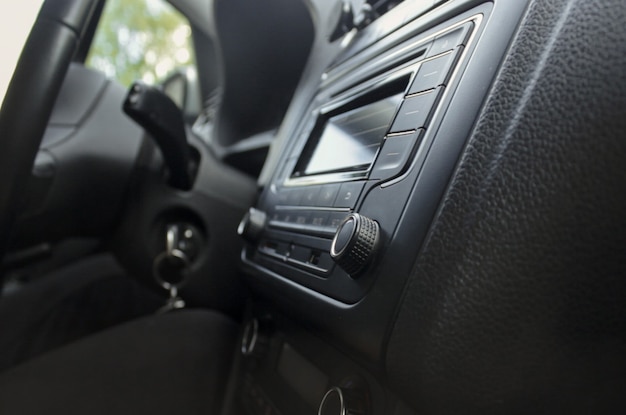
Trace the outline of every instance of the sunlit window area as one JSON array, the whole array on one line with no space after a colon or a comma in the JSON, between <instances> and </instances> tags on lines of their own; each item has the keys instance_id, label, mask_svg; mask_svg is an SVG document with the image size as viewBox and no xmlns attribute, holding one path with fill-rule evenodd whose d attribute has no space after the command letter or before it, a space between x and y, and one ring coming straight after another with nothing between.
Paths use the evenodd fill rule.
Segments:
<instances>
[{"instance_id":1,"label":"sunlit window area","mask_svg":"<svg viewBox=\"0 0 626 415\"><path fill-rule=\"evenodd\" d=\"M34 22L43 0L23 0L18 3L14 3L9 0L0 0L3 10L10 10L10 12L0 13L0 62L0 104L1 104L7 89L16 64L26 39Z\"/></svg>"},{"instance_id":2,"label":"sunlit window area","mask_svg":"<svg viewBox=\"0 0 626 415\"><path fill-rule=\"evenodd\" d=\"M153 84L161 80L176 68L192 65L194 61L190 27L187 20L173 7L161 0L108 0L92 46L86 62L87 66L97 69L126 86L138 79L149 84Z\"/></svg>"}]
</instances>

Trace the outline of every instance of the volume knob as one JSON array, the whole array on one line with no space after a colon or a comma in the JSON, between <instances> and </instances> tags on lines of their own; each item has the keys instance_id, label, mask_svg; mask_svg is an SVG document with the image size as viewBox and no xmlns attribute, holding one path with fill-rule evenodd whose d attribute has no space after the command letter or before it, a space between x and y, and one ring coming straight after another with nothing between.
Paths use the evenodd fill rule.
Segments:
<instances>
[{"instance_id":1,"label":"volume knob","mask_svg":"<svg viewBox=\"0 0 626 415\"><path fill-rule=\"evenodd\" d=\"M330 254L336 263L353 278L359 275L371 261L378 247L380 230L379 226L377 222L369 218L356 213L351 213L340 224L331 244Z\"/></svg>"}]
</instances>

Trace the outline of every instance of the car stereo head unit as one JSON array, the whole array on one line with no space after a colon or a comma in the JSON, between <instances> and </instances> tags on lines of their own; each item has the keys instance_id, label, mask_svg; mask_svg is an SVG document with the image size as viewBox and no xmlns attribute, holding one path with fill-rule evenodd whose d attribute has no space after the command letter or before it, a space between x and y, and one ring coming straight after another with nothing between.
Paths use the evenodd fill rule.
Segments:
<instances>
[{"instance_id":1,"label":"car stereo head unit","mask_svg":"<svg viewBox=\"0 0 626 415\"><path fill-rule=\"evenodd\" d=\"M367 177L383 143L405 94L410 78L406 75L367 91L341 99L318 110L316 120L296 164L285 185L292 186L315 183L320 184L362 179Z\"/></svg>"},{"instance_id":2,"label":"car stereo head unit","mask_svg":"<svg viewBox=\"0 0 626 415\"><path fill-rule=\"evenodd\" d=\"M326 109L320 112L315 126L290 178L292 183L297 183L298 178L324 175L322 182L340 181L346 178L365 178L375 159L403 97L404 88L398 92L396 87L388 91L380 91L367 97L362 97L332 110ZM379 95L389 95L383 98Z\"/></svg>"},{"instance_id":3,"label":"car stereo head unit","mask_svg":"<svg viewBox=\"0 0 626 415\"><path fill-rule=\"evenodd\" d=\"M354 304L364 296L377 274L360 271L377 265L374 258L388 243L401 216L428 150L455 87L471 34L481 19L481 14L469 14L455 23L435 27L418 38L382 46L376 55L357 54L338 62L323 74L312 101L301 113L301 119L294 126L284 152L284 161L259 199L258 206L262 214L254 232L247 232L250 243L243 251L244 261L276 279L312 290L345 304ZM343 252L363 260L358 270L342 259Z\"/></svg>"}]
</instances>

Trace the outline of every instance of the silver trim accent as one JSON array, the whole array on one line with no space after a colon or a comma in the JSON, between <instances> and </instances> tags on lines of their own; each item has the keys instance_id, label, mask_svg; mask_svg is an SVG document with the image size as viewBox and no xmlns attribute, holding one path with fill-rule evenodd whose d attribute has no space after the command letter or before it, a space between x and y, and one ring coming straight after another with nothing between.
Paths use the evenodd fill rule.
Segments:
<instances>
[{"instance_id":1,"label":"silver trim accent","mask_svg":"<svg viewBox=\"0 0 626 415\"><path fill-rule=\"evenodd\" d=\"M284 187L298 187L316 185L354 181L367 179L370 168L369 170L356 172L344 172L323 174L312 176L308 176L292 178L288 178L283 184Z\"/></svg>"},{"instance_id":2,"label":"silver trim accent","mask_svg":"<svg viewBox=\"0 0 626 415\"><path fill-rule=\"evenodd\" d=\"M417 130L415 129L411 130L405 131L391 133L387 134L386 139L403 136L406 136L414 134Z\"/></svg>"},{"instance_id":3,"label":"silver trim accent","mask_svg":"<svg viewBox=\"0 0 626 415\"><path fill-rule=\"evenodd\" d=\"M246 326L242 337L241 352L244 356L249 356L253 354L258 340L259 323L257 319L253 318ZM248 341L250 333L250 330L252 330L252 336L249 342Z\"/></svg>"},{"instance_id":4,"label":"silver trim accent","mask_svg":"<svg viewBox=\"0 0 626 415\"><path fill-rule=\"evenodd\" d=\"M324 415L322 412L327 399L335 392L339 397L340 407L340 411L338 415L346 415L346 410L344 398L342 390L338 387L333 387L328 390L322 399L319 406L318 411L318 415Z\"/></svg>"},{"instance_id":5,"label":"silver trim accent","mask_svg":"<svg viewBox=\"0 0 626 415\"><path fill-rule=\"evenodd\" d=\"M179 229L177 225L168 225L166 232L166 253L171 254L176 248L179 237Z\"/></svg>"},{"instance_id":6,"label":"silver trim accent","mask_svg":"<svg viewBox=\"0 0 626 415\"><path fill-rule=\"evenodd\" d=\"M359 224L359 217L356 213L352 213L345 218L339 225L333 238L331 243L330 252L331 257L334 259L343 255L346 251L350 244L354 238L354 235L358 232ZM354 230L345 246L338 252L337 249L337 239L340 232L346 224L351 221L355 222Z\"/></svg>"},{"instance_id":7,"label":"silver trim accent","mask_svg":"<svg viewBox=\"0 0 626 415\"><path fill-rule=\"evenodd\" d=\"M276 205L275 208L276 211L303 211L307 212L312 211L321 211L333 213L337 213L349 212L352 210L349 208L321 207L311 206L305 206L283 205Z\"/></svg>"}]
</instances>

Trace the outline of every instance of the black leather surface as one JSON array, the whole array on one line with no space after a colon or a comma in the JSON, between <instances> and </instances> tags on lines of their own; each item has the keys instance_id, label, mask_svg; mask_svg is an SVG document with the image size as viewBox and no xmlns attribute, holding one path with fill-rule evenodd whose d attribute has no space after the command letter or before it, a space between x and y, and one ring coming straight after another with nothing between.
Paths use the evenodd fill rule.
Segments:
<instances>
[{"instance_id":1,"label":"black leather surface","mask_svg":"<svg viewBox=\"0 0 626 415\"><path fill-rule=\"evenodd\" d=\"M409 282L388 346L387 365L390 380L419 413L577 413L622 412L626 409L626 173L626 5L623 1L564 1L534 2L497 80L455 174Z\"/></svg>"}]
</instances>

